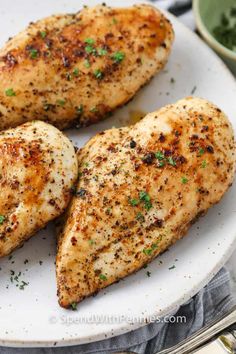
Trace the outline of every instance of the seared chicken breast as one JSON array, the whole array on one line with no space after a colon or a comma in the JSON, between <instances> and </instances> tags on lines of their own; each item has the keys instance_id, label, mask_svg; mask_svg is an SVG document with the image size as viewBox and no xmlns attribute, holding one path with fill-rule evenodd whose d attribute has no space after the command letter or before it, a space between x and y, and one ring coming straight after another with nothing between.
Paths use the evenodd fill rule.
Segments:
<instances>
[{"instance_id":1,"label":"seared chicken breast","mask_svg":"<svg viewBox=\"0 0 236 354\"><path fill-rule=\"evenodd\" d=\"M78 173L78 165L74 148L69 139L54 127L39 121L35 121L20 126L16 128L5 131L0 134L0 246L0 257L7 255L26 240L38 230L44 227L46 223L58 216L64 211L71 197L71 190L76 180Z\"/></svg>"},{"instance_id":2,"label":"seared chicken breast","mask_svg":"<svg viewBox=\"0 0 236 354\"><path fill-rule=\"evenodd\" d=\"M190 97L149 114L135 126L105 131L92 138L79 153L79 165L80 177L75 196L68 211L65 223L59 239L57 262L57 274L59 301L61 306L68 307L88 296L138 270L186 234L187 230L196 218L206 212L211 206L219 201L232 183L234 172L235 157L234 138L232 128L227 118L221 110L206 100Z\"/></svg>"},{"instance_id":3,"label":"seared chicken breast","mask_svg":"<svg viewBox=\"0 0 236 354\"><path fill-rule=\"evenodd\" d=\"M84 126L97 122L131 99L140 87L144 85L147 81L165 65L170 51L173 38L173 32L171 24L163 14L152 6L144 5L140 5L129 8L112 8L104 6L98 6L91 8L86 8L75 14L55 15L30 24L28 28L10 40L0 52L0 130L4 129L37 119L49 122L61 129L73 126Z\"/></svg>"}]
</instances>

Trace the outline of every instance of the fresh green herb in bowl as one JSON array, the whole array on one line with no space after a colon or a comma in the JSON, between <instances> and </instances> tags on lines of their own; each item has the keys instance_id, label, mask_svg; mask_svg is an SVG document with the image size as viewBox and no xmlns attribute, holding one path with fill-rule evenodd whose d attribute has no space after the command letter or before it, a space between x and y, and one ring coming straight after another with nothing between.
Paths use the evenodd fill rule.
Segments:
<instances>
[{"instance_id":1,"label":"fresh green herb in bowl","mask_svg":"<svg viewBox=\"0 0 236 354\"><path fill-rule=\"evenodd\" d=\"M226 11L222 13L221 18L220 24L216 26L213 30L213 33L215 37L220 43L226 47L231 50L236 51L236 4L235 7L232 7Z\"/></svg>"},{"instance_id":2,"label":"fresh green herb in bowl","mask_svg":"<svg viewBox=\"0 0 236 354\"><path fill-rule=\"evenodd\" d=\"M212 49L214 49L221 57L232 71L236 75L236 0L193 0L193 8L196 22L198 30L203 38Z\"/></svg>"}]
</instances>

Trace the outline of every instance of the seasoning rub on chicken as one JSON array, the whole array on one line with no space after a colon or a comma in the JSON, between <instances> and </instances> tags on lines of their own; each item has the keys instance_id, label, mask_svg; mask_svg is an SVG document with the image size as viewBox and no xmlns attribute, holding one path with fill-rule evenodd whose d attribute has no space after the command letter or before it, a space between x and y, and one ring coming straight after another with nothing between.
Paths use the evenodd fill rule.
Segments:
<instances>
[{"instance_id":1,"label":"seasoning rub on chicken","mask_svg":"<svg viewBox=\"0 0 236 354\"><path fill-rule=\"evenodd\" d=\"M7 255L26 240L38 230L44 227L46 223L58 216L64 211L70 199L71 194L71 190L76 180L78 173L78 164L74 148L69 139L54 127L39 121L27 123L16 128L5 131L0 134L0 189L1 193L0 204L0 258Z\"/></svg>"},{"instance_id":2,"label":"seasoning rub on chicken","mask_svg":"<svg viewBox=\"0 0 236 354\"><path fill-rule=\"evenodd\" d=\"M134 126L105 131L92 138L81 151L79 157L79 169L81 176L59 240L57 260L57 275L59 302L61 306L68 307L103 288L136 271L185 235L192 222L220 200L233 181L235 158L234 138L232 128L227 118L221 110L206 100L190 97L151 113Z\"/></svg>"},{"instance_id":3,"label":"seasoning rub on chicken","mask_svg":"<svg viewBox=\"0 0 236 354\"><path fill-rule=\"evenodd\" d=\"M47 121L61 129L73 126L85 126L99 121L107 116L118 107L128 102L143 85L148 82L153 75L163 68L167 60L173 40L173 32L171 24L161 12L149 5L139 5L129 8L112 8L100 5L92 8L86 8L75 14L55 15L30 24L25 30L8 41L4 48L0 50L0 130L13 127L22 123L37 119Z\"/></svg>"}]
</instances>

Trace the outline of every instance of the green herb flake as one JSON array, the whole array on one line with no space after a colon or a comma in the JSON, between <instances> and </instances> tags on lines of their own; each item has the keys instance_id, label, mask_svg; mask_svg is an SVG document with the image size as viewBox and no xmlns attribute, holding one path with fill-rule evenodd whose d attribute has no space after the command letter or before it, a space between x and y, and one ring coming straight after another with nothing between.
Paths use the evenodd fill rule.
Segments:
<instances>
[{"instance_id":1,"label":"green herb flake","mask_svg":"<svg viewBox=\"0 0 236 354\"><path fill-rule=\"evenodd\" d=\"M87 45L85 48L85 50L87 54L91 54L94 50L94 47L91 45Z\"/></svg>"},{"instance_id":2,"label":"green herb flake","mask_svg":"<svg viewBox=\"0 0 236 354\"><path fill-rule=\"evenodd\" d=\"M90 245L94 245L95 243L95 241L91 239L88 241Z\"/></svg>"},{"instance_id":3,"label":"green herb flake","mask_svg":"<svg viewBox=\"0 0 236 354\"><path fill-rule=\"evenodd\" d=\"M87 58L84 62L84 66L87 68L90 68L90 63L88 59Z\"/></svg>"},{"instance_id":4,"label":"green herb flake","mask_svg":"<svg viewBox=\"0 0 236 354\"><path fill-rule=\"evenodd\" d=\"M170 80L170 81L172 84L175 83L175 79L172 77Z\"/></svg>"},{"instance_id":5,"label":"green herb flake","mask_svg":"<svg viewBox=\"0 0 236 354\"><path fill-rule=\"evenodd\" d=\"M191 95L193 95L196 91L197 87L195 85L191 91Z\"/></svg>"},{"instance_id":6,"label":"green herb flake","mask_svg":"<svg viewBox=\"0 0 236 354\"><path fill-rule=\"evenodd\" d=\"M146 249L143 249L143 253L148 256L151 255L152 251L152 249L150 248Z\"/></svg>"},{"instance_id":7,"label":"green herb flake","mask_svg":"<svg viewBox=\"0 0 236 354\"><path fill-rule=\"evenodd\" d=\"M149 195L149 194L144 191L141 191L139 194L139 196L140 200L144 202L144 206L147 211L149 211L152 207L151 199Z\"/></svg>"},{"instance_id":8,"label":"green herb flake","mask_svg":"<svg viewBox=\"0 0 236 354\"><path fill-rule=\"evenodd\" d=\"M152 250L156 249L158 246L156 243L154 243L151 248L152 248Z\"/></svg>"},{"instance_id":9,"label":"green herb flake","mask_svg":"<svg viewBox=\"0 0 236 354\"><path fill-rule=\"evenodd\" d=\"M111 58L117 63L118 63L122 62L125 57L125 54L122 52L118 51L116 52L113 54L112 54Z\"/></svg>"},{"instance_id":10,"label":"green herb flake","mask_svg":"<svg viewBox=\"0 0 236 354\"><path fill-rule=\"evenodd\" d=\"M5 90L6 97L7 96L9 97L16 96L16 94L13 89L14 88L9 88Z\"/></svg>"},{"instance_id":11,"label":"green herb flake","mask_svg":"<svg viewBox=\"0 0 236 354\"><path fill-rule=\"evenodd\" d=\"M99 78L99 80L103 78L103 74L101 70L97 69L94 71L94 75L98 80Z\"/></svg>"},{"instance_id":12,"label":"green herb flake","mask_svg":"<svg viewBox=\"0 0 236 354\"><path fill-rule=\"evenodd\" d=\"M149 278L151 276L151 272L149 271L146 272L146 273Z\"/></svg>"},{"instance_id":13,"label":"green herb flake","mask_svg":"<svg viewBox=\"0 0 236 354\"><path fill-rule=\"evenodd\" d=\"M71 303L71 309L74 311L78 310L77 309L77 304L78 303L75 302Z\"/></svg>"},{"instance_id":14,"label":"green herb flake","mask_svg":"<svg viewBox=\"0 0 236 354\"><path fill-rule=\"evenodd\" d=\"M106 281L107 279L107 278L104 274L100 274L99 277L101 280Z\"/></svg>"},{"instance_id":15,"label":"green herb flake","mask_svg":"<svg viewBox=\"0 0 236 354\"><path fill-rule=\"evenodd\" d=\"M27 286L30 284L22 280L19 286L20 291L21 290L24 290L26 286Z\"/></svg>"},{"instance_id":16,"label":"green herb flake","mask_svg":"<svg viewBox=\"0 0 236 354\"><path fill-rule=\"evenodd\" d=\"M79 69L77 68L76 68L73 70L73 74L76 78L79 74Z\"/></svg>"},{"instance_id":17,"label":"green herb flake","mask_svg":"<svg viewBox=\"0 0 236 354\"><path fill-rule=\"evenodd\" d=\"M144 191L142 191L139 193L139 197L141 201L150 201L151 199L148 193Z\"/></svg>"},{"instance_id":18,"label":"green herb flake","mask_svg":"<svg viewBox=\"0 0 236 354\"><path fill-rule=\"evenodd\" d=\"M203 160L201 164L202 169L203 168L206 168L207 164L207 161L205 160Z\"/></svg>"},{"instance_id":19,"label":"green herb flake","mask_svg":"<svg viewBox=\"0 0 236 354\"><path fill-rule=\"evenodd\" d=\"M176 268L176 266L174 265L170 267L167 269L172 270Z\"/></svg>"},{"instance_id":20,"label":"green herb flake","mask_svg":"<svg viewBox=\"0 0 236 354\"><path fill-rule=\"evenodd\" d=\"M198 156L202 156L204 154L205 150L203 148L199 148L198 152Z\"/></svg>"},{"instance_id":21,"label":"green herb flake","mask_svg":"<svg viewBox=\"0 0 236 354\"><path fill-rule=\"evenodd\" d=\"M87 38L83 41L86 43L92 45L95 43L95 40L91 38Z\"/></svg>"},{"instance_id":22,"label":"green herb flake","mask_svg":"<svg viewBox=\"0 0 236 354\"><path fill-rule=\"evenodd\" d=\"M30 52L30 58L34 59L38 57L38 50L36 49L31 49Z\"/></svg>"},{"instance_id":23,"label":"green herb flake","mask_svg":"<svg viewBox=\"0 0 236 354\"><path fill-rule=\"evenodd\" d=\"M66 101L63 99L59 99L55 102L57 102L57 104L63 107L64 106Z\"/></svg>"},{"instance_id":24,"label":"green herb flake","mask_svg":"<svg viewBox=\"0 0 236 354\"><path fill-rule=\"evenodd\" d=\"M186 184L188 181L188 180L184 175L181 179L182 184Z\"/></svg>"},{"instance_id":25,"label":"green herb flake","mask_svg":"<svg viewBox=\"0 0 236 354\"><path fill-rule=\"evenodd\" d=\"M97 51L99 56L105 56L107 54L107 50L102 48L99 48Z\"/></svg>"},{"instance_id":26,"label":"green herb flake","mask_svg":"<svg viewBox=\"0 0 236 354\"><path fill-rule=\"evenodd\" d=\"M0 216L0 225L4 223L3 222L5 221L5 216L1 215Z\"/></svg>"},{"instance_id":27,"label":"green herb flake","mask_svg":"<svg viewBox=\"0 0 236 354\"><path fill-rule=\"evenodd\" d=\"M135 199L129 199L129 203L133 206L137 206L139 203L139 201L138 200L134 198Z\"/></svg>"},{"instance_id":28,"label":"green herb flake","mask_svg":"<svg viewBox=\"0 0 236 354\"><path fill-rule=\"evenodd\" d=\"M117 24L117 22L118 22L116 18L113 18L112 21L113 24Z\"/></svg>"},{"instance_id":29,"label":"green herb flake","mask_svg":"<svg viewBox=\"0 0 236 354\"><path fill-rule=\"evenodd\" d=\"M47 35L46 31L42 31L41 30L40 35L43 40L46 36Z\"/></svg>"},{"instance_id":30,"label":"green herb flake","mask_svg":"<svg viewBox=\"0 0 236 354\"><path fill-rule=\"evenodd\" d=\"M167 160L170 165L172 166L176 166L176 163L174 159L172 158L174 157L169 157Z\"/></svg>"},{"instance_id":31,"label":"green herb flake","mask_svg":"<svg viewBox=\"0 0 236 354\"><path fill-rule=\"evenodd\" d=\"M163 153L164 152L159 151L155 153L156 160L157 158L159 161L164 159L165 157Z\"/></svg>"}]
</instances>

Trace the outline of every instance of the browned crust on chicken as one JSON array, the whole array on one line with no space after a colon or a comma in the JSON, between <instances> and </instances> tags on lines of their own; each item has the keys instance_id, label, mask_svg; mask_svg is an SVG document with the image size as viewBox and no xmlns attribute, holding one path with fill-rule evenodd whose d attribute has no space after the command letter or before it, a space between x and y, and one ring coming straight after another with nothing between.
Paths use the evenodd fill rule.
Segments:
<instances>
[{"instance_id":1,"label":"browned crust on chicken","mask_svg":"<svg viewBox=\"0 0 236 354\"><path fill-rule=\"evenodd\" d=\"M74 148L69 139L54 127L39 121L27 123L12 129L5 131L0 134L0 188L1 192L0 205L0 257L5 256L20 245L38 230L42 228L51 220L63 213L71 198L71 190L76 180L78 171L77 160Z\"/></svg>"},{"instance_id":2,"label":"browned crust on chicken","mask_svg":"<svg viewBox=\"0 0 236 354\"><path fill-rule=\"evenodd\" d=\"M182 237L196 218L206 212L211 206L219 201L232 182L234 174L235 152L233 130L227 118L221 110L206 100L190 97L167 106L156 112L147 115L143 120L132 127L108 130L92 138L81 151L79 155L79 169L81 176L59 242L57 260L57 275L59 302L61 306L68 307L73 303L77 302L139 269Z\"/></svg>"},{"instance_id":3,"label":"browned crust on chicken","mask_svg":"<svg viewBox=\"0 0 236 354\"><path fill-rule=\"evenodd\" d=\"M96 122L106 117L118 107L129 101L141 86L148 82L151 77L163 67L167 60L173 39L173 31L170 23L163 14L152 6L140 5L129 8L111 8L104 6L97 6L93 8L86 8L75 14L55 15L31 24L27 29L10 40L0 52L0 129L16 126L24 122L38 119L47 121L61 129L73 126L85 126Z\"/></svg>"}]
</instances>

